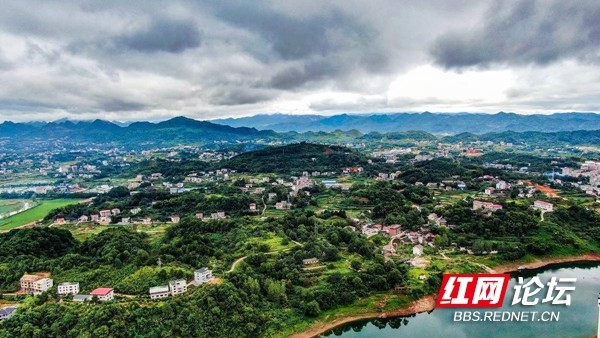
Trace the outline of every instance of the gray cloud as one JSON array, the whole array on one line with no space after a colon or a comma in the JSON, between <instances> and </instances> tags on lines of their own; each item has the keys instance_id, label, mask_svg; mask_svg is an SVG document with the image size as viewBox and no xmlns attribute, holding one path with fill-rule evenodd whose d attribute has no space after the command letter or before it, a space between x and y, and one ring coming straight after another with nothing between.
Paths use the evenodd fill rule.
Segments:
<instances>
[{"instance_id":1,"label":"gray cloud","mask_svg":"<svg viewBox=\"0 0 600 338\"><path fill-rule=\"evenodd\" d=\"M466 0L449 1L435 0L419 2L332 0L225 2L187 0L159 1L82 1L7 0L0 16L0 118L12 118L106 117L128 120L186 115L200 118L266 112L400 111L430 105L435 107L458 105L497 110L514 103L510 109L547 109L556 102L543 96L563 97L568 107L596 107L591 97L600 89L595 78L569 75L566 70L598 75L600 35L599 5L591 1L563 2L472 1ZM387 93L394 81L418 67L433 63L451 69L468 67L511 70L521 84L507 89L505 102L447 100L430 93L419 98L403 97L388 100ZM559 73L553 66L565 60L576 60L571 64L561 65ZM550 84L543 87L534 85L541 82ZM560 96L566 90L570 95Z\"/></svg>"},{"instance_id":2,"label":"gray cloud","mask_svg":"<svg viewBox=\"0 0 600 338\"><path fill-rule=\"evenodd\" d=\"M161 21L153 22L147 27L139 31L117 38L117 44L121 44L126 47L141 52L156 52L160 51L174 53L178 53L190 48L195 48L200 46L201 40L201 34L195 22L189 21Z\"/></svg>"},{"instance_id":3,"label":"gray cloud","mask_svg":"<svg viewBox=\"0 0 600 338\"><path fill-rule=\"evenodd\" d=\"M600 49L600 3L596 1L555 1L501 1L492 6L476 28L470 32L458 31L447 34L438 39L431 49L431 53L437 63L449 68L480 66L485 67L496 64L508 64L517 65L532 64L545 65L565 58L574 58L587 62L598 62Z\"/></svg>"}]
</instances>

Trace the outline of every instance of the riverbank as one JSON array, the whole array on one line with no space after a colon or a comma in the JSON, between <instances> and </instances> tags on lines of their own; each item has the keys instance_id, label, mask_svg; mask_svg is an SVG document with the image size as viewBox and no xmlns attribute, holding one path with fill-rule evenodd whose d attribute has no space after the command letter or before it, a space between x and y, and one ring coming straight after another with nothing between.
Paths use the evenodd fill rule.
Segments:
<instances>
[{"instance_id":1,"label":"riverbank","mask_svg":"<svg viewBox=\"0 0 600 338\"><path fill-rule=\"evenodd\" d=\"M330 322L316 322L306 331L292 335L291 338L309 338L316 337L322 334L345 324L360 320L405 316L431 311L435 309L435 302L437 295L427 295L413 302L407 307L384 312L373 312L344 316L336 319ZM587 261L596 261L600 262L600 253L591 253L575 256L540 258L531 262L514 262L502 264L494 267L490 273L508 273L518 271L520 266L529 269L536 269L555 264L569 263Z\"/></svg>"},{"instance_id":2,"label":"riverbank","mask_svg":"<svg viewBox=\"0 0 600 338\"><path fill-rule=\"evenodd\" d=\"M317 322L308 330L304 332L292 335L291 338L312 338L345 324L359 320L368 319L407 316L414 314L431 311L435 308L435 301L436 299L434 295L428 295L413 302L408 307L384 312L376 312L366 313L341 317L330 322Z\"/></svg>"},{"instance_id":3,"label":"riverbank","mask_svg":"<svg viewBox=\"0 0 600 338\"><path fill-rule=\"evenodd\" d=\"M532 262L523 263L515 262L508 263L499 265L493 268L495 273L508 273L518 271L520 267L524 267L527 269L536 269L555 264L567 263L585 261L600 261L600 253L590 253L576 256L545 258L538 259Z\"/></svg>"}]
</instances>

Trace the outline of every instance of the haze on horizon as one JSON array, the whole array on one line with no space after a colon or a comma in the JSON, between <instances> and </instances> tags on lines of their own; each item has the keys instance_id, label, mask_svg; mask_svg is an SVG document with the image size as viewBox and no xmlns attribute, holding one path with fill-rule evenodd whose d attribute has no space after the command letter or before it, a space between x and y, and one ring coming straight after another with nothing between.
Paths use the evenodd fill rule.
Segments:
<instances>
[{"instance_id":1,"label":"haze on horizon","mask_svg":"<svg viewBox=\"0 0 600 338\"><path fill-rule=\"evenodd\" d=\"M255 1L251 2L173 1L72 1L10 0L4 2L0 17L0 120L22 121L59 119L160 120L182 115L197 119L209 119L245 116L261 113L314 114L389 112L489 112L508 111L522 114L570 111L600 112L600 1L411 1Z\"/></svg>"}]
</instances>

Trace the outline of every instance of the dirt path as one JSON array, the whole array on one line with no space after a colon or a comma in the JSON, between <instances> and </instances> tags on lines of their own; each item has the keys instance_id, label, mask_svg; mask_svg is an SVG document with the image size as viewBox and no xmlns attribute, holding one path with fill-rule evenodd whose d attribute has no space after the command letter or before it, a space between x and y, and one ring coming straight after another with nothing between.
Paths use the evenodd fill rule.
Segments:
<instances>
[{"instance_id":1,"label":"dirt path","mask_svg":"<svg viewBox=\"0 0 600 338\"><path fill-rule=\"evenodd\" d=\"M247 255L240 258L233 262L231 268L226 272L228 273L233 272L239 263L240 263L248 257ZM292 248L288 248L274 251L263 253L266 255L270 255L274 254L288 251L292 249L293 247ZM295 244L301 247L303 247L303 244L296 241L291 241Z\"/></svg>"}]
</instances>

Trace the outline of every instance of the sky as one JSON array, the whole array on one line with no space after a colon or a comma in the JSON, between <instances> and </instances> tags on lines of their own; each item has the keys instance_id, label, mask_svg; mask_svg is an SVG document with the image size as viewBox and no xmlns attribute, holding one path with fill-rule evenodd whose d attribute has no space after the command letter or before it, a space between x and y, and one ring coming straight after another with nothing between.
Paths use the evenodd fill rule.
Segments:
<instances>
[{"instance_id":1,"label":"sky","mask_svg":"<svg viewBox=\"0 0 600 338\"><path fill-rule=\"evenodd\" d=\"M69 119L159 120L182 115L198 119L210 119L253 115L259 113L319 114L389 112L484 112L547 113L573 111L600 112L600 1L467 1L356 1L352 0L252 1L110 1L5 0L0 13L0 120L16 121Z\"/></svg>"}]
</instances>

